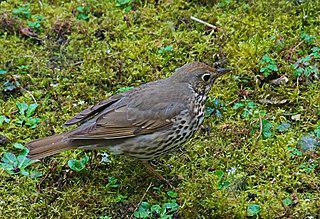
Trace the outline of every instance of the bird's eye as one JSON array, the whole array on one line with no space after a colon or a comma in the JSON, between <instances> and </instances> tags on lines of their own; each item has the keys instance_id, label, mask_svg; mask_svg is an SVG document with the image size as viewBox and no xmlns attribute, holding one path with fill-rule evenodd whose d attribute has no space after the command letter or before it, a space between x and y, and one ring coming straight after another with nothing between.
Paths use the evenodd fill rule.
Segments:
<instances>
[{"instance_id":1,"label":"bird's eye","mask_svg":"<svg viewBox=\"0 0 320 219\"><path fill-rule=\"evenodd\" d=\"M209 74L206 74L202 75L202 77L203 81L208 82L210 80L210 76L212 75Z\"/></svg>"}]
</instances>

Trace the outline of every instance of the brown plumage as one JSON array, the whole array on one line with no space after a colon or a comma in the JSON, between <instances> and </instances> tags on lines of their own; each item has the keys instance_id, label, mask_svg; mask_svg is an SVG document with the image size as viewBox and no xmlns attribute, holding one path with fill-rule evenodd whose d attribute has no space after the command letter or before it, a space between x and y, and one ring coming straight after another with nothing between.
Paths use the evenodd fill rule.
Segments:
<instances>
[{"instance_id":1,"label":"brown plumage","mask_svg":"<svg viewBox=\"0 0 320 219\"><path fill-rule=\"evenodd\" d=\"M65 124L79 126L71 131L37 140L27 143L30 158L34 159L38 159L55 154L68 149L79 148L89 149L102 148L109 148L110 151L116 154L123 154L147 160L167 152L184 143L192 136L202 123L204 111L204 104L208 93L214 80L226 71L223 69L216 69L202 63L194 62L183 66L177 69L171 77L142 85L126 92L117 94L81 112Z\"/></svg>"}]
</instances>

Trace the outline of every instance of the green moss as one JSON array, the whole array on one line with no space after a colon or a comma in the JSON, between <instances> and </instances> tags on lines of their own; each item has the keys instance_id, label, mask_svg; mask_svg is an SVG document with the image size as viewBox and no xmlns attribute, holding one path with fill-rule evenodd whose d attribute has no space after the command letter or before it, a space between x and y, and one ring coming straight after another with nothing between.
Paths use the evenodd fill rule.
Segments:
<instances>
[{"instance_id":1,"label":"green moss","mask_svg":"<svg viewBox=\"0 0 320 219\"><path fill-rule=\"evenodd\" d=\"M0 154L6 151L15 152L12 143L28 141L67 130L62 125L76 113L116 92L119 88L133 86L168 76L179 66L195 60L211 64L224 55L233 71L216 82L211 95L223 102L222 117L209 117L205 123L211 127L211 134L207 135L201 132L175 155L162 157L156 161L157 169L165 178L172 179L173 189L163 184L160 192L152 187L142 201L161 205L167 201L166 191L173 190L177 192L180 206L178 217L184 218L221 217L246 217L249 204L259 204L260 210L259 215L263 218L272 218L279 216L300 218L319 215L319 165L311 172L302 171L301 165L310 161L319 162L319 151L303 153L299 156L291 156L288 147L295 148L301 136L316 129L320 110L319 79L302 77L296 80L291 63L309 54L313 45L319 47L319 5L317 1L261 1L253 3L249 1L160 1L157 5L150 1L136 1L131 4L132 9L128 12L117 6L115 1L87 1L83 5L76 1L69 2L37 1L29 5L31 16L44 16L40 28L34 37L20 31L34 18L14 16L13 10L23 6L23 1L13 0L0 2L0 68L8 71L20 84L21 89L0 93L0 113L14 121L17 102L34 103L33 97L39 104L35 116L42 120L34 130L24 126L20 127L11 122L0 126L0 134L9 138L9 143L0 146ZM96 218L100 216L111 216L115 218L130 217L151 182L158 188L162 183L152 178L143 166L131 158L111 156L111 163L100 163L101 156L94 152L76 151L65 152L33 165L36 169L44 174L40 179L31 179L26 177L9 175L0 169L0 217L39 218L52 217L69 218L73 217ZM266 111L264 118L271 123L274 135L268 139L259 135L259 116L243 117L241 109L233 109L234 103L247 100L255 102L259 112ZM289 79L288 83L279 86L270 84L272 78L264 77L260 72L259 62L265 54L275 59L278 69L276 77L285 76ZM78 173L71 171L66 164L70 158L80 159L85 152L91 159L84 170ZM219 27L215 32L190 19L191 15L202 19ZM287 100L283 105L265 105L260 103L262 99ZM291 126L288 131L281 133L274 129L283 122L290 122ZM311 45L300 38L303 32L316 37ZM78 19L77 6L87 7L85 19ZM108 179L112 176L118 180L119 188L108 187ZM18 69L21 65L28 66L27 73L20 73ZM291 197L293 205L285 206L282 201ZM218 170L225 173L221 179L214 173ZM292 115L301 114L300 120L293 120ZM158 52L167 46L173 49L165 52Z\"/></svg>"}]
</instances>

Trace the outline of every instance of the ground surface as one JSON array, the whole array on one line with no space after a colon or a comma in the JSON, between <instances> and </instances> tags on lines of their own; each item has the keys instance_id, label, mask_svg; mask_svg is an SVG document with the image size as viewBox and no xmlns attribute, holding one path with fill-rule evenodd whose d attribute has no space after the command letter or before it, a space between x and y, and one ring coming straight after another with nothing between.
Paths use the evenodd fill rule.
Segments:
<instances>
[{"instance_id":1,"label":"ground surface","mask_svg":"<svg viewBox=\"0 0 320 219\"><path fill-rule=\"evenodd\" d=\"M218 1L135 1L126 0L108 1L71 1L34 1L28 5L24 5L25 1L2 1L0 3L0 118L0 155L24 153L13 145L64 131L63 123L76 113L100 100L129 87L168 76L178 67L185 63L197 60L211 65L220 58L225 57L232 72L218 80L211 92L212 99L208 103L208 111L214 114L206 120L207 130L201 132L176 154L161 158L153 162L159 172L173 184L172 188L153 178L140 163L130 158L109 156L109 161L100 161L107 156L94 152L68 151L26 167L27 171L36 170L44 175L37 177L23 176L21 168L15 167L11 173L0 169L0 218L121 218L138 217L209 218L258 216L264 218L303 218L320 216L319 139L320 135L319 52L320 1L277 0L245 1L224 0ZM71 170L67 163L72 159L83 159L87 154L89 161L81 171ZM17 103L39 104L34 113L31 106L29 110L18 110ZM217 26L216 30L191 20L191 15Z\"/></svg>"}]
</instances>

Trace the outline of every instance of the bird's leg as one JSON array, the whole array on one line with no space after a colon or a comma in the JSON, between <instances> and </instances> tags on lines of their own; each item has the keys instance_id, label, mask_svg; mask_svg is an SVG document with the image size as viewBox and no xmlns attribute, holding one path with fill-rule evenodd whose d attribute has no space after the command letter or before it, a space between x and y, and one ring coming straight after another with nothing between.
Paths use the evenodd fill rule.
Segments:
<instances>
[{"instance_id":1,"label":"bird's leg","mask_svg":"<svg viewBox=\"0 0 320 219\"><path fill-rule=\"evenodd\" d=\"M142 162L150 173L151 173L156 177L162 181L163 181L169 185L171 187L173 186L160 174L154 169L148 161L144 161L144 159Z\"/></svg>"}]
</instances>

